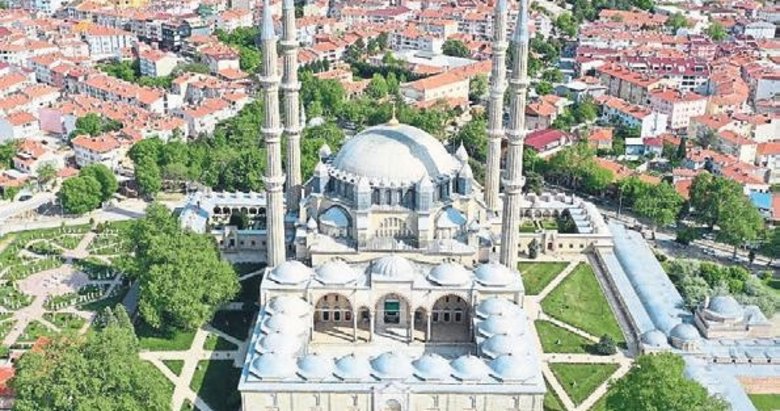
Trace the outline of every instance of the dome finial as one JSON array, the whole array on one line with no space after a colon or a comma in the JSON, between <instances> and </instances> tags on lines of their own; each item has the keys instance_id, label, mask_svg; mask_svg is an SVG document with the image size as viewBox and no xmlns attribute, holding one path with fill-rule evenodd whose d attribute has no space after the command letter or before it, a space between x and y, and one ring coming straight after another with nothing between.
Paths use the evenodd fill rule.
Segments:
<instances>
[{"instance_id":1,"label":"dome finial","mask_svg":"<svg viewBox=\"0 0 780 411\"><path fill-rule=\"evenodd\" d=\"M389 125L394 125L392 126L398 125L400 124L396 116L396 107L394 102L392 106L392 110L391 119L386 123Z\"/></svg>"}]
</instances>

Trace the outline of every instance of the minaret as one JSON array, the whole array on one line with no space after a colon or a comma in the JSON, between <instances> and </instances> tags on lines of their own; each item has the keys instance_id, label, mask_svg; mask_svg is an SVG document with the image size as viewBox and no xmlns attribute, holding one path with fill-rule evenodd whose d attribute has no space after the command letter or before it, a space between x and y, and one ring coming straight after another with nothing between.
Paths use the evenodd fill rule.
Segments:
<instances>
[{"instance_id":1,"label":"minaret","mask_svg":"<svg viewBox=\"0 0 780 411\"><path fill-rule=\"evenodd\" d=\"M297 76L298 64L297 60L298 46L294 4L293 0L283 0L282 12L283 36L281 42L283 58L283 74L281 88L283 92L284 114L284 128L287 138L286 186L287 191L286 196L288 208L296 211L302 191L302 182L300 160L300 141L302 129L300 123L300 107L299 96L300 84Z\"/></svg>"},{"instance_id":2,"label":"minaret","mask_svg":"<svg viewBox=\"0 0 780 411\"><path fill-rule=\"evenodd\" d=\"M501 238L500 262L511 269L515 269L517 265L520 212L522 197L521 189L524 184L524 178L522 174L523 145L526 134L525 119L526 94L529 83L527 75L528 44L529 40L528 25L528 0L520 0L520 8L514 34L512 40L515 51L515 58L512 64L512 71L509 81L509 89L511 101L509 126L506 132L508 140L508 147L506 167L507 171L504 187L505 193L503 207L503 214Z\"/></svg>"},{"instance_id":3,"label":"minaret","mask_svg":"<svg viewBox=\"0 0 780 411\"><path fill-rule=\"evenodd\" d=\"M495 10L493 29L492 60L492 67L488 108L489 121L488 126L488 153L485 180L485 200L489 211L497 212L500 206L499 202L501 142L504 136L503 121L504 94L506 87L505 80L506 66L505 59L507 47L506 38L507 0L498 0Z\"/></svg>"},{"instance_id":4,"label":"minaret","mask_svg":"<svg viewBox=\"0 0 780 411\"><path fill-rule=\"evenodd\" d=\"M266 170L264 179L266 192L267 208L267 263L268 267L274 267L284 262L286 258L285 245L284 220L283 187L285 179L282 169L282 163L280 142L282 132L279 109L279 85L277 49L277 40L274 29L270 6L268 0L264 0L264 7L261 25L260 38L263 60L262 70L258 79L261 87L264 104L264 122L261 132L265 142L267 154Z\"/></svg>"}]
</instances>

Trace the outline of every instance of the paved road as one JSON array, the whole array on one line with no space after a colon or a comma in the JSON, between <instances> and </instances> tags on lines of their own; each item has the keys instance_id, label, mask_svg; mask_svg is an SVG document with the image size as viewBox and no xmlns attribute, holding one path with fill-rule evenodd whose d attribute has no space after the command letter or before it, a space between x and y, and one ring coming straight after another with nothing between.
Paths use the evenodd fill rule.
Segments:
<instances>
[{"instance_id":1,"label":"paved road","mask_svg":"<svg viewBox=\"0 0 780 411\"><path fill-rule=\"evenodd\" d=\"M7 202L7 203L0 204L0 223L7 219L19 214L35 210L42 205L52 201L56 198L55 193L46 192L34 194L31 199L24 201Z\"/></svg>"}]
</instances>

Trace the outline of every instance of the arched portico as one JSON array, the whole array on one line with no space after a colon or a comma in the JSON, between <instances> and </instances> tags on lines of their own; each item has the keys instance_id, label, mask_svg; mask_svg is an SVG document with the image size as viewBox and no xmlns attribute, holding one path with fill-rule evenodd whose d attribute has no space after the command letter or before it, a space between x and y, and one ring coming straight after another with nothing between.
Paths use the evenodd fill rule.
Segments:
<instances>
[{"instance_id":1,"label":"arched portico","mask_svg":"<svg viewBox=\"0 0 780 411\"><path fill-rule=\"evenodd\" d=\"M402 295L391 293L383 296L378 299L374 307L373 326L373 334L399 340L409 341L411 336L411 330L413 318L410 313L410 304Z\"/></svg>"},{"instance_id":2,"label":"arched portico","mask_svg":"<svg viewBox=\"0 0 780 411\"><path fill-rule=\"evenodd\" d=\"M460 296L454 294L450 294L441 297L433 304L429 319L430 325L427 337L430 342L470 342L470 307L468 302Z\"/></svg>"},{"instance_id":3,"label":"arched portico","mask_svg":"<svg viewBox=\"0 0 780 411\"><path fill-rule=\"evenodd\" d=\"M352 341L356 341L357 325L357 320L356 313L350 300L344 295L337 293L329 293L320 297L315 305L315 309L313 321L313 326L314 336L318 335L324 338L338 338Z\"/></svg>"}]
</instances>

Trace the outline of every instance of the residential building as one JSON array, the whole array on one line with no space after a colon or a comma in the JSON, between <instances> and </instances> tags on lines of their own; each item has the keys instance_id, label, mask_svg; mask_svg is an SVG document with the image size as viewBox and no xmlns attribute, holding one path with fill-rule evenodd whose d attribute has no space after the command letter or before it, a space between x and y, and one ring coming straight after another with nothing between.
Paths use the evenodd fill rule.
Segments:
<instances>
[{"instance_id":1,"label":"residential building","mask_svg":"<svg viewBox=\"0 0 780 411\"><path fill-rule=\"evenodd\" d=\"M612 150L613 136L613 128L609 127L599 127L590 130L587 137L588 144L593 148L597 150L605 150L607 151Z\"/></svg>"},{"instance_id":2,"label":"residential building","mask_svg":"<svg viewBox=\"0 0 780 411\"><path fill-rule=\"evenodd\" d=\"M629 103L617 97L605 96L596 99L596 103L602 107L602 116L607 119L618 121L623 124L629 127L638 127L640 130L640 138L657 136L666 132L668 121L667 115L653 111L646 107Z\"/></svg>"},{"instance_id":3,"label":"residential building","mask_svg":"<svg viewBox=\"0 0 780 411\"><path fill-rule=\"evenodd\" d=\"M0 118L0 144L13 140L25 139L36 136L40 131L38 119L29 112L25 111L18 111Z\"/></svg>"},{"instance_id":4,"label":"residential building","mask_svg":"<svg viewBox=\"0 0 780 411\"><path fill-rule=\"evenodd\" d=\"M560 150L564 147L571 144L571 136L567 133L560 130L547 128L549 129L537 130L529 133L526 137L524 142L525 146L532 149L538 153L540 157L547 157L552 155Z\"/></svg>"},{"instance_id":5,"label":"residential building","mask_svg":"<svg viewBox=\"0 0 780 411\"><path fill-rule=\"evenodd\" d=\"M96 25L91 25L82 31L82 37L89 47L90 56L94 59L100 59L113 57L115 58L122 55L122 50L132 47L136 41L136 37L131 33L126 31L108 27Z\"/></svg>"},{"instance_id":6,"label":"residential building","mask_svg":"<svg viewBox=\"0 0 780 411\"><path fill-rule=\"evenodd\" d=\"M145 49L138 52L138 57L141 76L158 77L169 76L173 71L177 64L178 59L175 54L154 49Z\"/></svg>"},{"instance_id":7,"label":"residential building","mask_svg":"<svg viewBox=\"0 0 780 411\"><path fill-rule=\"evenodd\" d=\"M687 131L691 117L700 116L706 113L708 99L706 97L692 92L681 91L672 89L655 90L651 95L650 100L650 106L653 111L667 115L669 129L676 131Z\"/></svg>"},{"instance_id":8,"label":"residential building","mask_svg":"<svg viewBox=\"0 0 780 411\"><path fill-rule=\"evenodd\" d=\"M87 135L81 135L74 138L70 141L75 153L75 161L79 167L83 167L93 164L99 163L104 165L114 171L118 166L122 156L122 144L115 134L104 134L96 137L92 137Z\"/></svg>"},{"instance_id":9,"label":"residential building","mask_svg":"<svg viewBox=\"0 0 780 411\"><path fill-rule=\"evenodd\" d=\"M611 96L618 97L630 103L637 104L648 104L649 102L651 91L662 87L663 83L662 79L650 74L633 71L623 66L614 64L606 64L596 68L596 75L607 88L607 94Z\"/></svg>"},{"instance_id":10,"label":"residential building","mask_svg":"<svg viewBox=\"0 0 780 411\"><path fill-rule=\"evenodd\" d=\"M14 168L21 172L36 175L41 166L48 164L52 165L56 171L64 167L64 159L62 155L58 155L49 148L39 141L31 139L25 139L21 143L13 160Z\"/></svg>"}]
</instances>

